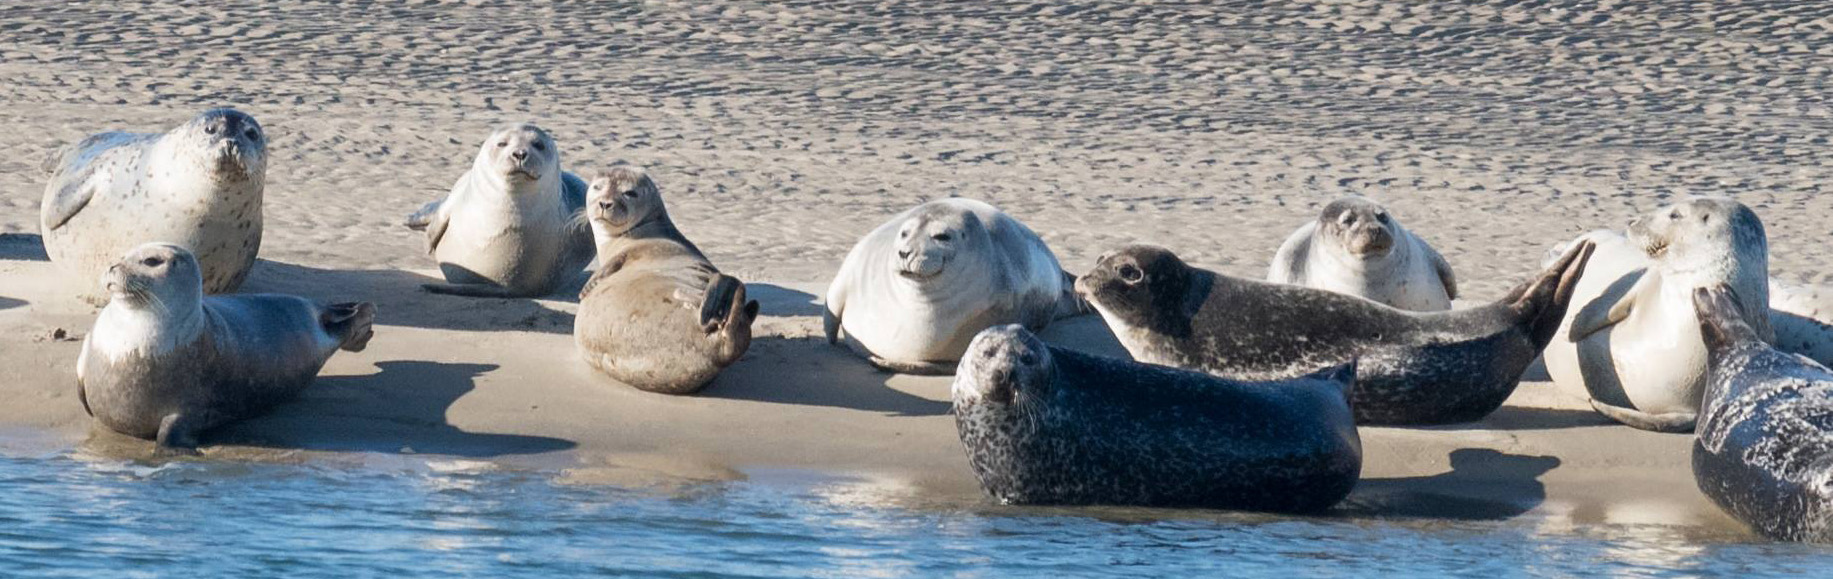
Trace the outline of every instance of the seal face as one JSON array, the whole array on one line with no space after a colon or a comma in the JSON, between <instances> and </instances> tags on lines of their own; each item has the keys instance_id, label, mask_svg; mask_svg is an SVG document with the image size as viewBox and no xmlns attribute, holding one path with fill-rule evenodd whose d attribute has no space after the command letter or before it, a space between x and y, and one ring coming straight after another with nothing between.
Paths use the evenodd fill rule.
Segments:
<instances>
[{"instance_id":1,"label":"seal face","mask_svg":"<svg viewBox=\"0 0 1833 579\"><path fill-rule=\"evenodd\" d=\"M1309 513L1331 507L1351 491L1360 474L1361 447L1345 395L1356 374L1353 362L1311 376L1273 382L1239 382L1205 374L1094 356L1049 346L1017 324L986 329L973 340L956 373L951 394L958 432L973 469L987 493L1007 504L1093 504L1196 507Z\"/></svg>"},{"instance_id":2,"label":"seal face","mask_svg":"<svg viewBox=\"0 0 1833 579\"><path fill-rule=\"evenodd\" d=\"M1598 412L1625 424L1647 430L1678 432L1692 431L1706 377L1706 352L1694 311L1692 290L1725 283L1735 289L1745 311L1759 314L1746 320L1759 335L1773 342L1768 302L1767 243L1761 222L1752 210L1729 198L1695 197L1658 209L1632 221L1627 237L1603 230L1583 236L1597 247L1592 266L1575 292L1575 305L1562 323L1562 336L1549 346L1546 356L1548 372L1565 391L1588 396Z\"/></svg>"},{"instance_id":3,"label":"seal face","mask_svg":"<svg viewBox=\"0 0 1833 579\"><path fill-rule=\"evenodd\" d=\"M161 447L195 447L200 433L220 425L258 414L291 398L312 382L329 357L338 350L362 351L370 337L375 308L367 302L322 306L298 297L279 295L204 296L198 262L188 250L174 244L146 244L130 250L105 276L111 298L85 341L77 364L78 396L87 411L106 427L128 435L156 440Z\"/></svg>"},{"instance_id":4,"label":"seal face","mask_svg":"<svg viewBox=\"0 0 1833 579\"><path fill-rule=\"evenodd\" d=\"M481 145L470 169L456 182L445 199L429 203L405 220L408 228L426 231L428 250L438 262L447 284L426 284L423 288L434 293L486 297L527 297L547 295L577 277L593 256L593 241L582 216L586 186L583 180L560 169L560 154L551 136L537 125L525 123L499 127Z\"/></svg>"},{"instance_id":5,"label":"seal face","mask_svg":"<svg viewBox=\"0 0 1833 579\"><path fill-rule=\"evenodd\" d=\"M671 222L656 184L639 168L619 167L596 174L589 184L590 201L587 210L603 263L582 291L574 331L576 344L587 364L619 381L643 390L671 394L690 394L705 387L720 371L742 357L751 342L751 326L759 312L759 303L747 299L744 283L720 272Z\"/></svg>"},{"instance_id":6,"label":"seal face","mask_svg":"<svg viewBox=\"0 0 1833 579\"><path fill-rule=\"evenodd\" d=\"M976 332L994 325L1017 323L1039 331L1057 317L1085 312L1086 308L1069 290L1069 278L1045 243L1022 223L986 203L968 199L950 198L932 201L900 213L865 236L852 248L827 292L824 324L829 343L844 341L854 351L882 369L906 373L945 374L955 371L955 364Z\"/></svg>"},{"instance_id":7,"label":"seal face","mask_svg":"<svg viewBox=\"0 0 1833 579\"><path fill-rule=\"evenodd\" d=\"M1401 309L1419 311L1447 311L1457 294L1455 277L1448 263L1437 251L1406 229L1381 205L1360 197L1347 197L1328 204L1316 220L1299 228L1281 246L1270 267L1268 281L1318 288L1362 297Z\"/></svg>"},{"instance_id":8,"label":"seal face","mask_svg":"<svg viewBox=\"0 0 1833 579\"><path fill-rule=\"evenodd\" d=\"M255 261L261 241L266 135L253 117L230 108L210 109L163 134L99 133L66 148L45 164L51 176L41 208L41 230L48 256L66 272L85 281L95 280L125 252L143 243L158 242L182 245L197 257L206 293L230 292L239 287Z\"/></svg>"},{"instance_id":9,"label":"seal face","mask_svg":"<svg viewBox=\"0 0 1833 579\"><path fill-rule=\"evenodd\" d=\"M1359 422L1371 424L1432 424L1478 420L1500 406L1518 384L1521 374L1551 339L1591 247L1583 243L1554 264L1492 305L1450 312L1419 313L1403 311L1357 297L1317 289L1236 278L1189 266L1167 249L1136 244L1102 256L1094 270L1077 280L1077 289L1098 310L1124 346L1138 361L1203 371L1237 380L1285 379L1359 358L1352 408Z\"/></svg>"},{"instance_id":10,"label":"seal face","mask_svg":"<svg viewBox=\"0 0 1833 579\"><path fill-rule=\"evenodd\" d=\"M1783 540L1833 542L1833 370L1800 356L1781 352L1768 344L1742 311L1743 302L1729 286L1719 285L1693 291L1701 335L1709 354L1709 375L1693 451L1693 471L1699 488L1719 506L1765 536Z\"/></svg>"}]
</instances>

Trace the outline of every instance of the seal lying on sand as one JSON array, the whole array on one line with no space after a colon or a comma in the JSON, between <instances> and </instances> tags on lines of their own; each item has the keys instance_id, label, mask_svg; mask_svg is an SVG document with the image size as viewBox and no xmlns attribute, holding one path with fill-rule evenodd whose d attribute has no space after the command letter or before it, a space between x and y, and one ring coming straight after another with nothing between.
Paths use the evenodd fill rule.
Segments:
<instances>
[{"instance_id":1,"label":"seal lying on sand","mask_svg":"<svg viewBox=\"0 0 1833 579\"><path fill-rule=\"evenodd\" d=\"M643 390L672 394L686 394L700 390L724 368L741 358L751 342L751 326L758 314L759 302L747 300L744 283L720 272L672 224L655 183L640 169L620 167L595 175L590 184L590 221L603 263L582 292L574 330L577 347L589 365L620 381Z\"/></svg>"},{"instance_id":2,"label":"seal lying on sand","mask_svg":"<svg viewBox=\"0 0 1833 579\"><path fill-rule=\"evenodd\" d=\"M155 439L161 447L195 448L199 434L213 427L263 413L311 384L327 360L338 350L362 351L371 337L375 307L367 302L322 306L299 297L279 295L204 296L197 261L188 250L173 244L146 244L132 250L108 271L106 286L112 297L85 341L77 363L78 395L87 412L108 428L135 437Z\"/></svg>"},{"instance_id":3,"label":"seal lying on sand","mask_svg":"<svg viewBox=\"0 0 1833 579\"><path fill-rule=\"evenodd\" d=\"M262 209L265 173L265 134L253 118L234 109L219 108L206 111L164 134L99 133L65 149L45 165L52 174L41 208L41 231L47 255L65 271L89 285L126 252L145 242L177 243L191 250L201 266L205 293L222 293L238 289L255 261L262 240Z\"/></svg>"},{"instance_id":4,"label":"seal lying on sand","mask_svg":"<svg viewBox=\"0 0 1833 579\"><path fill-rule=\"evenodd\" d=\"M1780 352L1767 344L1742 311L1743 303L1727 285L1693 291L1701 337L1709 353L1709 376L1693 451L1693 469L1697 485L1714 503L1767 537L1784 540L1833 542L1833 371L1801 356Z\"/></svg>"},{"instance_id":5,"label":"seal lying on sand","mask_svg":"<svg viewBox=\"0 0 1833 579\"><path fill-rule=\"evenodd\" d=\"M1139 361L1204 371L1233 379L1260 380L1294 377L1354 359L1360 359L1352 405L1358 422L1374 424L1429 424L1474 421L1497 409L1518 385L1520 376L1555 333L1591 247L1583 243L1553 265L1491 305L1449 312L1417 313L1400 310L1357 297L1317 289L1236 278L1189 266L1165 248L1135 245L1102 256L1095 269L1077 281L1077 288L1104 318L1121 343Z\"/></svg>"},{"instance_id":6,"label":"seal lying on sand","mask_svg":"<svg viewBox=\"0 0 1833 579\"><path fill-rule=\"evenodd\" d=\"M1290 512L1317 512L1337 503L1355 487L1361 468L1361 446L1346 398L1355 373L1353 361L1310 376L1268 383L1239 382L1194 372L1094 356L1049 346L1021 326L1007 325L981 331L963 357L952 387L953 413L972 468L988 493L1007 504L1094 504L1197 507Z\"/></svg>"},{"instance_id":7,"label":"seal lying on sand","mask_svg":"<svg viewBox=\"0 0 1833 579\"><path fill-rule=\"evenodd\" d=\"M1270 267L1268 281L1298 285L1359 296L1404 310L1425 311L1449 310L1457 294L1455 277L1449 264L1437 251L1403 227L1380 205L1360 197L1347 197L1328 204L1317 219L1299 228L1281 246Z\"/></svg>"},{"instance_id":8,"label":"seal lying on sand","mask_svg":"<svg viewBox=\"0 0 1833 579\"><path fill-rule=\"evenodd\" d=\"M1069 290L1071 283L1051 251L1036 234L1014 218L985 203L960 197L931 201L901 213L866 235L852 248L827 292L823 323L830 344L844 339L849 347L881 369L904 373L945 374L955 371L955 363L980 329L1016 322L1036 332L1058 317L1087 311Z\"/></svg>"},{"instance_id":9,"label":"seal lying on sand","mask_svg":"<svg viewBox=\"0 0 1833 579\"><path fill-rule=\"evenodd\" d=\"M1632 222L1628 238L1609 232L1593 232L1583 237L1598 247L1562 327L1563 336L1548 347L1544 358L1550 375L1567 392L1588 396L1599 413L1645 431L1691 432L1705 382L1706 355L1693 307L1692 289L1722 284L1730 285L1744 301L1742 311L1759 313L1747 321L1764 340L1773 342L1768 303L1767 244L1762 224L1753 212L1730 198L1694 198L1658 209Z\"/></svg>"},{"instance_id":10,"label":"seal lying on sand","mask_svg":"<svg viewBox=\"0 0 1833 579\"><path fill-rule=\"evenodd\" d=\"M436 293L483 297L532 297L550 294L565 283L576 279L593 257L593 239L579 217L585 202L586 183L578 177L560 170L560 154L551 136L539 127L525 123L499 128L482 144L469 171L455 183L446 199L429 203L405 220L408 228L426 231L428 251L435 257L448 284L425 284L424 289Z\"/></svg>"}]
</instances>

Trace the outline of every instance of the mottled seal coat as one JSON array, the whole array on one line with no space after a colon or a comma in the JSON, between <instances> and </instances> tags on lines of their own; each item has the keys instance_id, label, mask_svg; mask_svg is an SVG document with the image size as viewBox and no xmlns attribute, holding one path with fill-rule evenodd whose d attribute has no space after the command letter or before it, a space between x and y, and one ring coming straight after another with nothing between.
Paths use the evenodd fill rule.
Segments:
<instances>
[{"instance_id":1,"label":"mottled seal coat","mask_svg":"<svg viewBox=\"0 0 1833 579\"><path fill-rule=\"evenodd\" d=\"M1569 393L1587 396L1600 413L1635 428L1669 432L1691 432L1705 381L1706 355L1693 308L1693 289L1728 283L1744 301L1743 311L1760 313L1748 322L1766 341L1774 338L1768 313L1767 244L1762 224L1754 212L1733 200L1718 198L1693 198L1656 210L1633 221L1627 238L1604 230L1584 236L1598 248L1577 291L1560 336L1546 351L1546 365L1553 380Z\"/></svg>"},{"instance_id":2,"label":"mottled seal coat","mask_svg":"<svg viewBox=\"0 0 1833 579\"><path fill-rule=\"evenodd\" d=\"M1070 290L1071 281L1045 243L1022 223L985 202L960 198L948 198L928 202L900 213L862 238L850 251L827 292L824 316L825 333L831 344L842 341L879 368L903 373L946 374L955 371L955 363L980 329L1016 322L1036 332L1058 317L1087 311Z\"/></svg>"},{"instance_id":3,"label":"mottled seal coat","mask_svg":"<svg viewBox=\"0 0 1833 579\"><path fill-rule=\"evenodd\" d=\"M45 168L52 173L41 208L41 231L48 256L64 270L91 285L124 253L145 242L177 243L191 250L201 265L205 293L231 292L240 286L255 261L262 239L266 136L253 117L233 109L219 108L206 111L162 135L109 132L89 136L48 161Z\"/></svg>"},{"instance_id":4,"label":"mottled seal coat","mask_svg":"<svg viewBox=\"0 0 1833 579\"><path fill-rule=\"evenodd\" d=\"M588 214L603 263L582 292L574 331L577 347L589 365L620 381L645 391L684 395L700 390L724 368L741 358L751 342L751 326L758 314L759 303L747 299L744 283L719 271L672 223L655 183L639 168L618 167L595 175L590 184Z\"/></svg>"},{"instance_id":5,"label":"mottled seal coat","mask_svg":"<svg viewBox=\"0 0 1833 579\"><path fill-rule=\"evenodd\" d=\"M1833 371L1804 357L1775 350L1747 321L1742 302L1727 285L1694 290L1700 333L1709 353L1709 375L1693 451L1693 469L1697 486L1718 505L1765 536L1785 540L1833 542Z\"/></svg>"},{"instance_id":6,"label":"mottled seal coat","mask_svg":"<svg viewBox=\"0 0 1833 579\"><path fill-rule=\"evenodd\" d=\"M78 395L87 412L108 428L135 437L155 439L161 447L196 447L199 434L216 426L258 414L292 398L312 382L329 357L338 350L362 351L370 338L375 306L364 302L323 306L299 297L280 295L203 296L197 261L189 251L174 244L148 244L130 250L108 273L106 285L111 297L85 341L77 363Z\"/></svg>"},{"instance_id":7,"label":"mottled seal coat","mask_svg":"<svg viewBox=\"0 0 1833 579\"><path fill-rule=\"evenodd\" d=\"M1447 311L1457 296L1456 280L1450 265L1435 249L1406 229L1381 205L1360 197L1348 197L1327 204L1317 219L1299 228L1280 247L1270 267L1268 281L1305 286L1358 296L1401 309L1419 311Z\"/></svg>"},{"instance_id":8,"label":"mottled seal coat","mask_svg":"<svg viewBox=\"0 0 1833 579\"><path fill-rule=\"evenodd\" d=\"M972 468L988 493L1007 504L1095 504L1193 507L1310 513L1335 505L1355 487L1361 468L1361 446L1346 397L1355 373L1353 362L1306 377L1272 382L1241 382L1189 371L1094 356L1047 345L1021 326L1007 325L981 331L960 362L952 389L953 413Z\"/></svg>"},{"instance_id":9,"label":"mottled seal coat","mask_svg":"<svg viewBox=\"0 0 1833 579\"><path fill-rule=\"evenodd\" d=\"M1520 376L1554 334L1591 248L1583 243L1557 262L1492 305L1448 312L1407 312L1361 298L1317 289L1237 278L1191 267L1167 249L1136 244L1102 256L1094 270L1078 279L1077 288L1104 318L1124 346L1139 361L1204 371L1233 379L1258 380L1285 378L1360 359L1352 405L1358 422L1374 424L1429 424L1474 421L1497 409L1518 385Z\"/></svg>"},{"instance_id":10,"label":"mottled seal coat","mask_svg":"<svg viewBox=\"0 0 1833 579\"><path fill-rule=\"evenodd\" d=\"M546 295L578 277L594 256L591 231L581 226L586 187L584 180L561 170L559 152L550 134L533 124L523 123L498 128L481 145L471 167L454 185L446 198L428 204L405 220L408 227L426 232L428 250L438 262L447 284L426 284L424 289L436 293L483 297L530 297Z\"/></svg>"}]
</instances>

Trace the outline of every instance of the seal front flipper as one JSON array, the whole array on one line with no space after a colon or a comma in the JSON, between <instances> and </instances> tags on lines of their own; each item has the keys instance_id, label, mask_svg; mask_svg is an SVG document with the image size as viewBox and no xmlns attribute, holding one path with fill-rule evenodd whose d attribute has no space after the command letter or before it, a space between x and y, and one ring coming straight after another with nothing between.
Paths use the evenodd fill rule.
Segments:
<instances>
[{"instance_id":1,"label":"seal front flipper","mask_svg":"<svg viewBox=\"0 0 1833 579\"><path fill-rule=\"evenodd\" d=\"M425 231L433 221L440 208L444 204L444 199L439 199L427 203L406 218L403 223L409 229L417 231Z\"/></svg>"},{"instance_id":2,"label":"seal front flipper","mask_svg":"<svg viewBox=\"0 0 1833 579\"><path fill-rule=\"evenodd\" d=\"M57 229L66 223L85 208L98 191L108 185L106 176L98 176L95 171L98 163L91 162L86 164L76 173L63 178L60 188L47 200L43 209L42 224L46 232Z\"/></svg>"},{"instance_id":3,"label":"seal front flipper","mask_svg":"<svg viewBox=\"0 0 1833 579\"><path fill-rule=\"evenodd\" d=\"M1642 430L1671 433L1681 433L1692 432L1695 428L1697 414L1692 412L1682 412L1658 414L1651 414L1612 405L1592 399L1591 404L1597 412L1620 423Z\"/></svg>"},{"instance_id":4,"label":"seal front flipper","mask_svg":"<svg viewBox=\"0 0 1833 579\"><path fill-rule=\"evenodd\" d=\"M366 302L338 303L327 307L320 315L320 324L326 333L340 339L340 349L353 352L359 352L366 348L366 344L373 336L373 322L376 310L374 304Z\"/></svg>"},{"instance_id":5,"label":"seal front flipper","mask_svg":"<svg viewBox=\"0 0 1833 579\"><path fill-rule=\"evenodd\" d=\"M156 444L161 450L174 451L183 454L196 454L200 432L207 424L198 413L174 412L163 417L156 438Z\"/></svg>"},{"instance_id":6,"label":"seal front flipper","mask_svg":"<svg viewBox=\"0 0 1833 579\"><path fill-rule=\"evenodd\" d=\"M1456 278L1448 261L1435 249L1421 242L1420 247L1424 249L1430 263L1440 279L1446 292L1448 299L1456 300L1458 296Z\"/></svg>"},{"instance_id":7,"label":"seal front flipper","mask_svg":"<svg viewBox=\"0 0 1833 579\"><path fill-rule=\"evenodd\" d=\"M1636 282L1614 305L1607 309L1592 307L1583 308L1573 319L1569 332L1569 339L1573 342L1579 342L1588 337L1628 318L1636 306L1636 299L1645 292L1650 290L1660 276L1656 271L1647 271Z\"/></svg>"}]
</instances>

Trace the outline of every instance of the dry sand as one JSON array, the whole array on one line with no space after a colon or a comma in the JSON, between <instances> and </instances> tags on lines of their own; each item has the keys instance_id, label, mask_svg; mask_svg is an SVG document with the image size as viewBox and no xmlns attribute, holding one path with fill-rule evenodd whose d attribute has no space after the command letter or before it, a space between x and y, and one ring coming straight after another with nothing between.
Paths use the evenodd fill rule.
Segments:
<instances>
[{"instance_id":1,"label":"dry sand","mask_svg":"<svg viewBox=\"0 0 1833 579\"><path fill-rule=\"evenodd\" d=\"M74 3L17 0L0 7L0 256L0 448L70 447L89 435L71 383L77 343L50 339L53 328L84 333L95 310L66 298L34 235L45 177L36 168L56 147L103 129L162 130L211 105L234 105L258 117L271 137L264 256L246 289L378 302L383 326L367 352L337 356L305 400L225 433L225 454L292 456L290 449L453 454L563 470L594 481L604 464L713 477L762 466L867 472L925 496L979 500L947 415L946 379L883 375L822 342L813 300L852 242L894 211L953 193L992 201L1039 231L1073 272L1122 242L1156 242L1222 272L1259 277L1283 236L1336 196L1357 192L1380 200L1454 264L1467 302L1492 299L1533 271L1545 247L1592 228L1613 227L1679 193L1731 194L1756 209L1769 227L1772 272L1790 282L1833 286L1833 204L1820 191L1833 177L1827 83L1833 64L1833 10L1810 2L1235 2L1184 4L787 2L783 3L285 2ZM766 308L752 352L702 397L672 398L641 393L596 378L572 358L570 300L467 300L418 293L432 265L399 219L450 186L493 124L526 118L550 128L575 172L624 160L651 167L680 226L725 270L751 282ZM1503 518L1536 513L1557 524L1640 522L1729 527L1691 484L1687 438L1611 426L1532 379L1503 410L1480 424L1434 429L1364 429L1367 480L1344 508L1355 513ZM1076 347L1114 350L1097 318L1077 318L1051 334Z\"/></svg>"}]
</instances>

